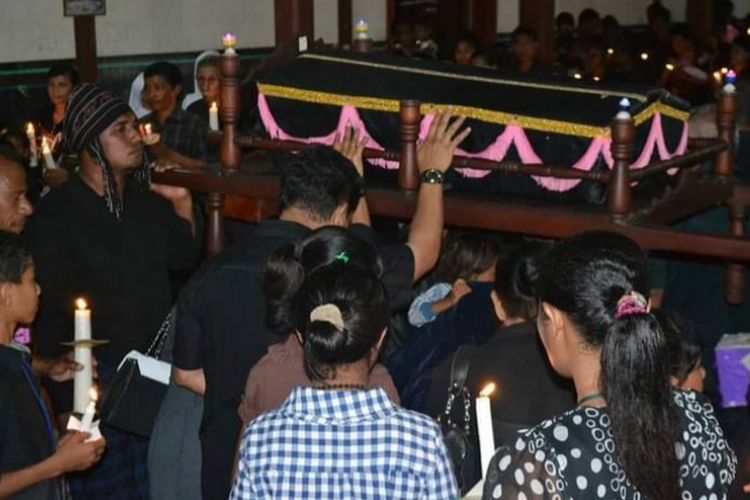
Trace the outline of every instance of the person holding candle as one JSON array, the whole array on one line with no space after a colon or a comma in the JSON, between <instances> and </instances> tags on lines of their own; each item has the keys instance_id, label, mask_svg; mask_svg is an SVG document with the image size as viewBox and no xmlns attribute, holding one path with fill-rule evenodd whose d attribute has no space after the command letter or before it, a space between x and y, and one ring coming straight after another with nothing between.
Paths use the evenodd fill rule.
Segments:
<instances>
[{"instance_id":1,"label":"person holding candle","mask_svg":"<svg viewBox=\"0 0 750 500\"><path fill-rule=\"evenodd\" d=\"M667 499L709 497L724 498L735 476L737 459L724 437L709 400L694 392L672 389L670 382L670 357L668 341L654 315L650 313L648 261L644 252L630 239L614 233L597 232L578 235L560 243L549 252L542 263L538 288L540 304L536 325L553 369L574 381L579 407L543 422L519 434L516 442L499 450L491 462L484 487L484 498L621 498Z\"/></svg>"},{"instance_id":2,"label":"person holding candle","mask_svg":"<svg viewBox=\"0 0 750 500\"><path fill-rule=\"evenodd\" d=\"M186 168L199 168L205 165L207 154L208 126L207 122L182 109L179 104L179 99L183 89L183 77L178 67L172 63L160 61L152 64L144 70L144 85L142 93L142 100L147 103L152 112L138 121L143 124L151 124L154 133L159 135L160 141L153 144L147 143L148 154L157 159L180 165Z\"/></svg>"},{"instance_id":3,"label":"person holding candle","mask_svg":"<svg viewBox=\"0 0 750 500\"><path fill-rule=\"evenodd\" d=\"M64 473L88 469L100 459L105 447L104 439L88 442L89 433L70 433L58 441L53 422L33 373L28 353L10 346L17 324L31 324L37 311L40 288L36 283L34 266L31 256L18 235L0 230L0 498L62 500L66 498L63 477Z\"/></svg>"},{"instance_id":4,"label":"person holding candle","mask_svg":"<svg viewBox=\"0 0 750 500\"><path fill-rule=\"evenodd\" d=\"M78 174L43 198L27 231L42 286L45 290L35 328L36 353L52 358L61 352L60 342L73 340L75 299L84 296L91 311L92 337L110 341L95 351L100 388L106 390L123 356L133 349L145 352L171 307L172 299L169 271L186 269L196 264L201 250L199 223L189 191L179 188L149 184L143 149L134 114L126 104L112 93L89 84L80 84L71 96L63 130L67 144L78 153L81 162ZM102 432L109 442L107 457L94 469L70 482L75 495L85 499L108 498L118 494L132 498L148 498L148 485L145 472L147 441L102 425ZM47 384L58 414L70 411L72 404L72 384Z\"/></svg>"},{"instance_id":5,"label":"person holding candle","mask_svg":"<svg viewBox=\"0 0 750 500\"><path fill-rule=\"evenodd\" d=\"M195 63L194 92L185 97L182 104L183 108L199 117L206 123L210 123L210 108L214 102L217 108L220 108L221 100L221 76L218 65L220 56L218 52L214 51L206 51L199 55Z\"/></svg>"},{"instance_id":6,"label":"person holding candle","mask_svg":"<svg viewBox=\"0 0 750 500\"><path fill-rule=\"evenodd\" d=\"M54 136L62 131L62 125L65 114L67 101L73 89L78 83L78 77L76 69L67 65L55 65L50 68L46 76L47 92L49 102L42 107L38 114L38 122L42 128L38 133Z\"/></svg>"},{"instance_id":7,"label":"person holding candle","mask_svg":"<svg viewBox=\"0 0 750 500\"><path fill-rule=\"evenodd\" d=\"M388 397L382 388L368 388L370 374L385 339L389 308L384 286L374 273L340 259L308 274L295 300L293 315L295 328L303 343L305 370L313 382L312 386L295 388L279 409L265 414L250 423L245 429L239 453L238 473L229 499L237 500L265 498L401 498L435 500L457 498L457 488L441 432L436 423L427 417L398 407Z\"/></svg>"}]
</instances>

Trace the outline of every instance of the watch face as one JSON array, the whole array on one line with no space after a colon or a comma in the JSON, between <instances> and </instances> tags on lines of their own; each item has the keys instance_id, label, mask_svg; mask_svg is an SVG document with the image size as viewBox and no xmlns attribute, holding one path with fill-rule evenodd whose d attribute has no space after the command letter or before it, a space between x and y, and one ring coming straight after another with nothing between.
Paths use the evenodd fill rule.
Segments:
<instances>
[{"instance_id":1,"label":"watch face","mask_svg":"<svg viewBox=\"0 0 750 500\"><path fill-rule=\"evenodd\" d=\"M422 175L422 181L426 183L433 184L439 184L443 182L443 175L440 171L434 170L429 170L425 171Z\"/></svg>"}]
</instances>

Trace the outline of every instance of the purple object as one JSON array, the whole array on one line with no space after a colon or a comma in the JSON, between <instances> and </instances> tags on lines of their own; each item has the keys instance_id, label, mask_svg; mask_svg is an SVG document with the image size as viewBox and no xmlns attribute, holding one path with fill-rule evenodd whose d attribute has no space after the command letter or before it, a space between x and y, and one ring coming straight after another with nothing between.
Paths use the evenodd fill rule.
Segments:
<instances>
[{"instance_id":1,"label":"purple object","mask_svg":"<svg viewBox=\"0 0 750 500\"><path fill-rule=\"evenodd\" d=\"M750 381L750 373L743 363L743 359L750 354L750 334L733 334L723 336L716 348L715 353L721 399L721 407L728 408L747 406L747 394Z\"/></svg>"},{"instance_id":2,"label":"purple object","mask_svg":"<svg viewBox=\"0 0 750 500\"><path fill-rule=\"evenodd\" d=\"M20 327L15 330L13 340L20 344L27 345L31 343L31 332L29 328L25 327Z\"/></svg>"}]
</instances>

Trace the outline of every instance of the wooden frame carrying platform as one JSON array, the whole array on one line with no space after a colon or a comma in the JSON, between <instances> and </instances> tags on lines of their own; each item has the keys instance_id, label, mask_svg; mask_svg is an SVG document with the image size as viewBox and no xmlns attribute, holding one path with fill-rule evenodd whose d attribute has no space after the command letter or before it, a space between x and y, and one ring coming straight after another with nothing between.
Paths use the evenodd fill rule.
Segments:
<instances>
[{"instance_id":1,"label":"wooden frame carrying platform","mask_svg":"<svg viewBox=\"0 0 750 500\"><path fill-rule=\"evenodd\" d=\"M637 171L630 170L635 128L632 118L611 120L613 168L609 171L587 172L554 165L530 165L455 157L453 166L498 171L510 175L529 175L590 180L608 185L606 207L569 208L525 200L489 200L462 193L445 193L445 225L520 233L542 237L563 238L588 230L606 230L621 233L635 240L646 250L673 252L728 261L726 295L731 303L741 303L745 282L745 268L750 259L750 240L744 237L744 223L750 199L750 188L734 182L734 138L737 97L735 92L723 91L719 94L717 111L718 139L690 141L687 153L666 161L655 162ZM207 252L216 254L224 248L224 215L252 221L274 212L278 192L278 177L258 167L263 163L262 155L251 155L240 168L243 150L299 150L310 145L239 135L237 129L239 105L239 58L226 54L221 57L223 133L211 133L210 143L220 144L221 170L177 170L153 174L153 181L186 187L207 194ZM366 195L370 213L407 220L413 215L419 182L416 161L416 142L421 115L419 101L402 101L400 107L400 151L365 150L365 157L399 160L398 188L368 188ZM727 205L731 224L731 234L726 236L686 232L668 225L717 205ZM631 183L669 169L679 169L679 181L656 199L638 200ZM694 170L711 159L715 163L711 179L700 178Z\"/></svg>"}]
</instances>

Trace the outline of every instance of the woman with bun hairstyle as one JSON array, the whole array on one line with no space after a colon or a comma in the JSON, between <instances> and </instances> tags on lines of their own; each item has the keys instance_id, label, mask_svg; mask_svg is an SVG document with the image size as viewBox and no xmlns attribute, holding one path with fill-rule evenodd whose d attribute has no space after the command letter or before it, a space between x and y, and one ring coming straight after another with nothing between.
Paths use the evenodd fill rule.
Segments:
<instances>
[{"instance_id":1,"label":"woman with bun hairstyle","mask_svg":"<svg viewBox=\"0 0 750 500\"><path fill-rule=\"evenodd\" d=\"M558 244L543 260L538 287L540 303L537 326L551 364L558 373L573 380L579 406L520 433L515 443L498 451L489 465L483 498L608 498L664 500L724 497L735 475L736 459L724 438L709 401L696 393L672 389L670 382L670 355L667 339L650 310L646 256L631 239L612 233L584 233Z\"/></svg>"},{"instance_id":2,"label":"woman with bun hairstyle","mask_svg":"<svg viewBox=\"0 0 750 500\"><path fill-rule=\"evenodd\" d=\"M246 427L240 448L238 470L230 499L286 498L349 498L456 499L457 490L440 430L431 418L397 407L381 388L368 388L369 376L385 337L389 311L385 288L375 273L339 258L307 274L294 302L295 333L302 338L305 368L314 385L296 387L280 408L260 416Z\"/></svg>"},{"instance_id":3,"label":"woman with bun hairstyle","mask_svg":"<svg viewBox=\"0 0 750 500\"><path fill-rule=\"evenodd\" d=\"M382 264L375 248L342 228L330 226L317 230L301 242L287 245L271 255L266 265L263 290L266 307L266 322L270 330L280 334L279 339L286 337L284 341L270 346L267 354L260 359L249 372L243 397L237 412L245 424L265 412L279 407L296 386L313 384L305 372L301 337L295 335L294 299L306 275L323 266L336 262L345 262L348 268L356 267L371 271L378 276L382 276ZM380 364L375 364L370 373L368 387L382 387L394 403L400 404L398 393L386 368ZM389 285L385 282L386 292Z\"/></svg>"}]
</instances>

